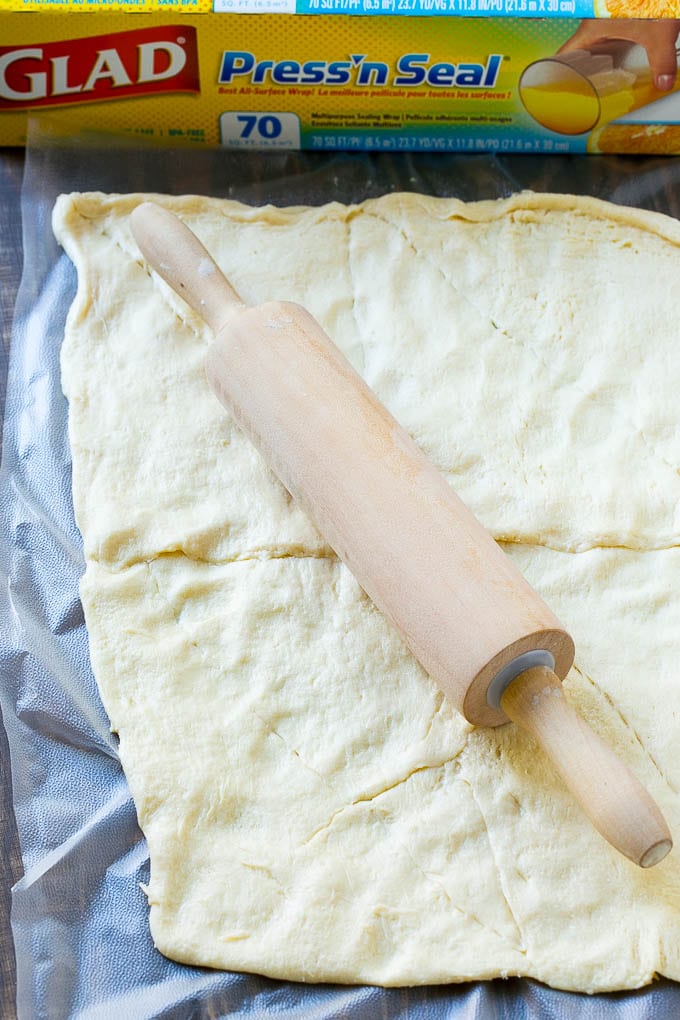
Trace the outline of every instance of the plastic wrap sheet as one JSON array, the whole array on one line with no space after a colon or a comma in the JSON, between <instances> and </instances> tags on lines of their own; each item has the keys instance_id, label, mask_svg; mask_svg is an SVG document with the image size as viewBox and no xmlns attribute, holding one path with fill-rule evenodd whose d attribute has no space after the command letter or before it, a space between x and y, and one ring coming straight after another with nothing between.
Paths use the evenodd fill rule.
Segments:
<instances>
[{"instance_id":1,"label":"plastic wrap sheet","mask_svg":"<svg viewBox=\"0 0 680 1020\"><path fill-rule=\"evenodd\" d=\"M399 991L360 987L309 986L176 965L155 952L148 932L146 899L139 885L148 879L147 852L91 671L77 584L83 565L80 538L73 519L65 401L61 393L58 362L65 317L76 288L75 270L53 240L50 223L53 200L60 191L80 190L189 192L236 198L252 203L317 204L332 199L353 201L399 189L474 199L504 196L522 188L594 194L618 202L675 213L679 211L680 161L594 158L299 155L148 151L108 145L51 146L43 140L29 148L23 200L25 267L18 302L9 370L0 501L2 586L0 662L0 702L11 746L15 807L26 873L13 892L13 926L18 968L18 1005L21 1018L149 1018L284 1017L320 1020L344 1017L477 1020L559 1018L663 1020L680 1015L680 986L665 981L633 993L588 997L555 991L525 979Z\"/></svg>"}]
</instances>

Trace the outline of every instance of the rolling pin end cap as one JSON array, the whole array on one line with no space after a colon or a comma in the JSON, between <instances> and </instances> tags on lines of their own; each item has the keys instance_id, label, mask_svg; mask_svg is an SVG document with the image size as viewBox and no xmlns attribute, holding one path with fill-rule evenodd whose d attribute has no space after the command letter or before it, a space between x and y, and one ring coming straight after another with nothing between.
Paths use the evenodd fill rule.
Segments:
<instances>
[{"instance_id":1,"label":"rolling pin end cap","mask_svg":"<svg viewBox=\"0 0 680 1020\"><path fill-rule=\"evenodd\" d=\"M494 727L506 724L509 719L502 702L506 692L520 676L533 669L547 669L561 681L566 676L574 661L574 642L564 629L557 625L543 627L520 635L514 641L509 641L477 670L465 693L461 710L465 718L475 726ZM546 617L546 624L551 623L550 619Z\"/></svg>"},{"instance_id":2,"label":"rolling pin end cap","mask_svg":"<svg viewBox=\"0 0 680 1020\"><path fill-rule=\"evenodd\" d=\"M489 685L486 695L487 704L496 711L502 711L501 700L506 689L518 676L530 669L539 666L544 666L553 671L555 670L555 657L550 651L542 649L533 649L515 657L498 671Z\"/></svg>"},{"instance_id":3,"label":"rolling pin end cap","mask_svg":"<svg viewBox=\"0 0 680 1020\"><path fill-rule=\"evenodd\" d=\"M638 863L641 868L646 869L654 866L661 862L669 853L673 846L672 838L664 838L653 844L643 855Z\"/></svg>"}]
</instances>

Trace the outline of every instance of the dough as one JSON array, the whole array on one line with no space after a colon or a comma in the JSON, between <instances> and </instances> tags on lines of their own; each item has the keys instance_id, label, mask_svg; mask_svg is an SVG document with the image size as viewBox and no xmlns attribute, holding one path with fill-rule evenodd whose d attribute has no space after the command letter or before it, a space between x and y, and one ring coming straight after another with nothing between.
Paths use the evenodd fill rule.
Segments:
<instances>
[{"instance_id":1,"label":"dough","mask_svg":"<svg viewBox=\"0 0 680 1020\"><path fill-rule=\"evenodd\" d=\"M513 727L477 731L453 711L211 395L202 372L208 329L145 265L130 235L126 217L143 196L62 195L54 212L55 231L78 268L78 292L69 315L62 357L63 387L69 401L75 510L88 562L81 588L95 672L151 854L150 925L158 949L176 960L297 980L416 984L527 974L560 988L590 992L643 985L658 972L680 980L680 867L677 849L657 868L643 872L615 852L594 831L533 742ZM680 438L675 381L680 226L669 218L573 197L528 195L474 204L397 194L351 207L252 209L229 201L158 197L193 226L248 303L283 297L306 305L550 603L576 639L577 661L566 682L569 696L649 788L680 842L678 653L680 572Z\"/></svg>"}]
</instances>

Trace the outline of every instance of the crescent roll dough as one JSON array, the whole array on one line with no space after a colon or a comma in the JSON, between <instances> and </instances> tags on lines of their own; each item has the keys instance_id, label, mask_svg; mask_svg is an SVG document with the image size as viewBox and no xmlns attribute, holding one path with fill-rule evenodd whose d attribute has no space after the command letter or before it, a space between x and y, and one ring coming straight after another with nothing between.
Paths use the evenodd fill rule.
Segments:
<instances>
[{"instance_id":1,"label":"crescent roll dough","mask_svg":"<svg viewBox=\"0 0 680 1020\"><path fill-rule=\"evenodd\" d=\"M680 856L677 850L655 869L641 871L610 848L592 828L534 743L512 727L477 731L454 712L212 396L202 372L208 329L146 266L129 234L128 214L145 196L62 195L53 216L57 236L78 268L78 292L69 315L62 357L63 387L69 402L75 510L87 557L82 591L95 673L151 854L150 925L158 949L176 960L297 980L401 985L527 974L559 988L591 992L640 986L659 973L680 980ZM259 210L223 200L156 197L194 228L248 304L282 297L306 305L559 615L575 638L578 659L566 682L570 698L651 790L680 845L680 434L678 409L680 225L662 216L572 197L528 194L476 204L399 193L353 206Z\"/></svg>"}]
</instances>

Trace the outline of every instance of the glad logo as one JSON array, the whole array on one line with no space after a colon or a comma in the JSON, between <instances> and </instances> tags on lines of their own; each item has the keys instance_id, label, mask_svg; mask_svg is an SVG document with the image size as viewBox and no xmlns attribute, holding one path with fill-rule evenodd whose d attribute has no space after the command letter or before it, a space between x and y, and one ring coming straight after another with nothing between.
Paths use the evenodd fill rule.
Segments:
<instances>
[{"instance_id":1,"label":"glad logo","mask_svg":"<svg viewBox=\"0 0 680 1020\"><path fill-rule=\"evenodd\" d=\"M195 28L179 25L149 28L24 47L0 47L0 110L113 100L149 94L200 91Z\"/></svg>"}]
</instances>

